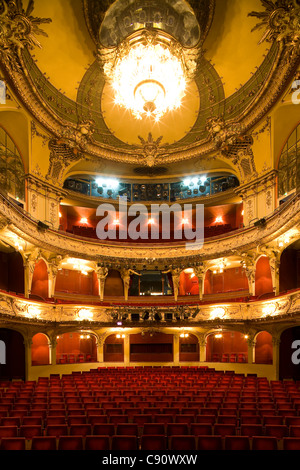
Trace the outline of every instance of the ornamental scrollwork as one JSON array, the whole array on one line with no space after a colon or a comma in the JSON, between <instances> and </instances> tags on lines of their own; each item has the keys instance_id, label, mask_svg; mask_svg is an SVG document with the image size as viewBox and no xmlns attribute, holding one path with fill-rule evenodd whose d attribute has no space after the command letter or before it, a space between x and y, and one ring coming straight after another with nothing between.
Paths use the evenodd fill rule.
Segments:
<instances>
[{"instance_id":1,"label":"ornamental scrollwork","mask_svg":"<svg viewBox=\"0 0 300 470\"><path fill-rule=\"evenodd\" d=\"M300 45L300 5L298 0L279 0L275 1L269 0L261 0L262 4L267 10L263 12L251 12L249 15L257 18L261 21L251 30L253 31L264 28L265 30L259 44L265 42L273 42L275 41L282 44L285 49L284 56L286 60L291 57L299 53Z\"/></svg>"},{"instance_id":2,"label":"ornamental scrollwork","mask_svg":"<svg viewBox=\"0 0 300 470\"><path fill-rule=\"evenodd\" d=\"M143 156L147 166L152 167L154 166L156 161L156 157L158 156L159 146L161 141L163 137L161 136L156 140L154 140L152 135L150 132L148 135L148 140L146 141L143 137L139 136L137 137L141 140L142 146Z\"/></svg>"}]
</instances>

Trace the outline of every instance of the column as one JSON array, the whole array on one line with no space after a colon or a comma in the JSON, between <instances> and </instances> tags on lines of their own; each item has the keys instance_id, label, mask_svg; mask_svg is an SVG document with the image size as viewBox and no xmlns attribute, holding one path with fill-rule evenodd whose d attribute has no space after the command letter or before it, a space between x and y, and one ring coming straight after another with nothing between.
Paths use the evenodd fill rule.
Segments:
<instances>
[{"instance_id":1,"label":"column","mask_svg":"<svg viewBox=\"0 0 300 470\"><path fill-rule=\"evenodd\" d=\"M201 300L203 299L204 289L204 285L205 275L207 270L207 266L205 265L201 266L194 267L194 272L198 279L199 291L199 299Z\"/></svg>"},{"instance_id":2,"label":"column","mask_svg":"<svg viewBox=\"0 0 300 470\"><path fill-rule=\"evenodd\" d=\"M50 263L48 269L48 292L49 298L55 297L54 296L55 290L56 278L58 270L58 266L52 263Z\"/></svg>"},{"instance_id":3,"label":"column","mask_svg":"<svg viewBox=\"0 0 300 470\"><path fill-rule=\"evenodd\" d=\"M180 343L179 339L179 335L175 334L173 336L173 359L174 365L179 365L179 347Z\"/></svg>"},{"instance_id":4,"label":"column","mask_svg":"<svg viewBox=\"0 0 300 470\"><path fill-rule=\"evenodd\" d=\"M279 278L280 262L279 255L278 257L275 253L274 256L270 257L269 258L269 262L271 271L272 281L273 290L276 296L277 295L279 294Z\"/></svg>"},{"instance_id":5,"label":"column","mask_svg":"<svg viewBox=\"0 0 300 470\"><path fill-rule=\"evenodd\" d=\"M199 362L206 362L206 339L203 335L198 339L199 343Z\"/></svg>"},{"instance_id":6,"label":"column","mask_svg":"<svg viewBox=\"0 0 300 470\"><path fill-rule=\"evenodd\" d=\"M275 372L276 377L275 380L278 380L279 376L279 364L280 346L280 337L278 336L274 336L276 337L272 337L273 351L273 368Z\"/></svg>"},{"instance_id":7,"label":"column","mask_svg":"<svg viewBox=\"0 0 300 470\"><path fill-rule=\"evenodd\" d=\"M50 353L49 351L50 359L49 357L51 366L52 365L56 365L56 352L57 340L56 336L50 340L49 345Z\"/></svg>"},{"instance_id":8,"label":"column","mask_svg":"<svg viewBox=\"0 0 300 470\"><path fill-rule=\"evenodd\" d=\"M254 296L255 294L255 266L253 265L246 264L245 269L246 276L248 280L249 290L249 294L250 296Z\"/></svg>"},{"instance_id":9,"label":"column","mask_svg":"<svg viewBox=\"0 0 300 470\"><path fill-rule=\"evenodd\" d=\"M249 364L253 364L255 361L255 346L256 342L252 336L250 339L249 337L247 341L248 349L248 362Z\"/></svg>"},{"instance_id":10,"label":"column","mask_svg":"<svg viewBox=\"0 0 300 470\"><path fill-rule=\"evenodd\" d=\"M31 294L32 282L33 274L35 266L35 260L31 260L28 256L23 262L24 270L24 294L25 298L29 298L30 294Z\"/></svg>"},{"instance_id":11,"label":"column","mask_svg":"<svg viewBox=\"0 0 300 470\"><path fill-rule=\"evenodd\" d=\"M100 335L96 343L97 353L97 362L102 363L104 362L104 339L103 335Z\"/></svg>"},{"instance_id":12,"label":"column","mask_svg":"<svg viewBox=\"0 0 300 470\"><path fill-rule=\"evenodd\" d=\"M99 296L101 301L103 301L104 295L105 281L108 274L108 269L103 267L97 267L96 272L97 277L99 286Z\"/></svg>"},{"instance_id":13,"label":"column","mask_svg":"<svg viewBox=\"0 0 300 470\"><path fill-rule=\"evenodd\" d=\"M32 363L31 349L32 343L32 338L24 338L25 357L25 380L29 380L29 376Z\"/></svg>"}]
</instances>

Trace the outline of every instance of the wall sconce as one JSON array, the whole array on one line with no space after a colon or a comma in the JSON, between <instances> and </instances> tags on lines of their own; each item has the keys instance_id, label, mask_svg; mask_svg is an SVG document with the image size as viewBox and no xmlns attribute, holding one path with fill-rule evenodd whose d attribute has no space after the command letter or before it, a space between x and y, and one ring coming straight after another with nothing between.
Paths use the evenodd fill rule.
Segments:
<instances>
[{"instance_id":1,"label":"wall sconce","mask_svg":"<svg viewBox=\"0 0 300 470\"><path fill-rule=\"evenodd\" d=\"M116 338L121 339L121 338L124 339L125 338L125 334L120 335L122 334L118 334L117 333Z\"/></svg>"},{"instance_id":2,"label":"wall sconce","mask_svg":"<svg viewBox=\"0 0 300 470\"><path fill-rule=\"evenodd\" d=\"M84 217L82 219L81 217L80 223L83 224L88 224L88 219Z\"/></svg>"},{"instance_id":3,"label":"wall sconce","mask_svg":"<svg viewBox=\"0 0 300 470\"><path fill-rule=\"evenodd\" d=\"M82 334L81 336L80 334L80 339L90 339L90 335L88 334Z\"/></svg>"},{"instance_id":4,"label":"wall sconce","mask_svg":"<svg viewBox=\"0 0 300 470\"><path fill-rule=\"evenodd\" d=\"M184 332L180 334L181 339L182 338L186 338L190 336L189 335L188 333L184 333Z\"/></svg>"},{"instance_id":5,"label":"wall sconce","mask_svg":"<svg viewBox=\"0 0 300 470\"><path fill-rule=\"evenodd\" d=\"M223 220L222 216L217 216L215 220L215 223L219 223L223 224L224 223Z\"/></svg>"}]
</instances>

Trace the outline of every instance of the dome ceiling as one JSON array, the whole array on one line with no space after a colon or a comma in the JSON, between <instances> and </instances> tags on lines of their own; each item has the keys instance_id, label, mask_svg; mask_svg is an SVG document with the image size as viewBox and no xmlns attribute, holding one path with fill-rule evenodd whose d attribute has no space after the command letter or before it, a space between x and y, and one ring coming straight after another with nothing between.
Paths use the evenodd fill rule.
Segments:
<instances>
[{"instance_id":1,"label":"dome ceiling","mask_svg":"<svg viewBox=\"0 0 300 470\"><path fill-rule=\"evenodd\" d=\"M99 163L99 167L108 172L129 176L141 175L143 166L155 175L154 167L165 168L170 177L211 167L217 170L234 168L233 161L224 159L219 150L221 145L233 135L247 133L263 116L261 109L253 111L275 70L274 64L280 59L276 43L261 41L263 31L254 28L259 21L248 13L264 10L261 0L189 0L128 0L120 2L88 0L53 0L49 2L35 0L32 16L36 18L48 18L52 21L41 26L46 35L39 36L40 48L35 47L33 52L24 50L23 66L27 68L30 79L35 85L36 99L47 103L51 116L57 121L49 128L56 138L64 138L68 145L71 141L79 142L79 150ZM163 117L158 124L147 118L139 122L128 112L113 104L112 89L107 82L99 61L99 49L113 50L117 44L130 34L149 25L161 29L174 36L188 51L197 48L199 54L195 77L189 85L181 108ZM85 171L86 164L83 160L74 166L72 170ZM267 112L268 101L260 106ZM281 74L287 79L287 72ZM279 94L279 88L273 92ZM45 118L43 124L48 127Z\"/></svg>"}]
</instances>

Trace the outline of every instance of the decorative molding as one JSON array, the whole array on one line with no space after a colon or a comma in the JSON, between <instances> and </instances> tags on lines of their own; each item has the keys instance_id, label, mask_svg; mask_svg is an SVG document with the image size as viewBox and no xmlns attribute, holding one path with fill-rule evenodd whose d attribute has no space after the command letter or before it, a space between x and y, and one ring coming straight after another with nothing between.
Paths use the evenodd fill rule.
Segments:
<instances>
[{"instance_id":1,"label":"decorative molding","mask_svg":"<svg viewBox=\"0 0 300 470\"><path fill-rule=\"evenodd\" d=\"M142 150L143 148L143 157L145 161L147 166L152 167L155 165L155 161L158 154L159 149L159 145L161 141L163 138L163 136L161 136L156 140L154 142L153 138L152 133L148 133L148 139L146 142L143 137L139 136L138 137L143 145Z\"/></svg>"},{"instance_id":2,"label":"decorative molding","mask_svg":"<svg viewBox=\"0 0 300 470\"><path fill-rule=\"evenodd\" d=\"M263 35L258 44L262 43L265 41L271 43L275 41L281 44L284 49L284 63L286 63L299 54L300 50L300 6L298 0L278 0L274 1L270 0L261 0L262 5L265 7L265 11L261 12L250 12L248 16L255 17L262 21L251 30L254 31L263 28L265 29Z\"/></svg>"},{"instance_id":3,"label":"decorative molding","mask_svg":"<svg viewBox=\"0 0 300 470\"><path fill-rule=\"evenodd\" d=\"M0 15L0 22L1 26L0 31L0 52L3 60L15 71L21 71L22 67L22 61L20 60L21 52L25 48L32 50L36 47L41 48L41 45L37 38L38 35L48 36L39 26L43 24L49 23L53 20L49 18L43 18L33 17L32 13L34 9L34 0L29 0L26 11L23 8L22 1L14 0L7 1L1 0L1 4L0 7L2 11Z\"/></svg>"},{"instance_id":4,"label":"decorative molding","mask_svg":"<svg viewBox=\"0 0 300 470\"><path fill-rule=\"evenodd\" d=\"M262 245L277 246L277 240L289 230L294 229L300 225L300 194L296 196L282 207L267 218L263 227L252 226L229 233L217 239L206 239L201 250L188 250L185 243L165 243L161 245L126 243L98 241L88 239L82 240L72 236L50 229L40 232L36 222L29 217L21 209L16 207L0 195L0 215L5 224L9 223L9 231L31 244L54 255L69 256L97 261L101 258L102 263L115 265L119 263L123 266L129 262L133 267L136 263L164 264L164 266L181 265L188 267L207 260L226 257L237 251L245 252L256 249ZM5 235L2 235L2 239L5 243ZM8 234L6 240L11 241Z\"/></svg>"},{"instance_id":5,"label":"decorative molding","mask_svg":"<svg viewBox=\"0 0 300 470\"><path fill-rule=\"evenodd\" d=\"M300 291L295 292L263 301L248 302L240 303L230 302L214 304L182 305L157 306L153 307L115 306L106 307L99 305L60 304L32 301L12 296L1 292L0 299L0 321L10 321L16 323L22 323L28 321L32 326L46 322L51 326L68 325L80 329L89 329L94 327L107 326L115 327L117 321L122 321L122 327L134 327L141 326L147 329L171 325L209 328L219 328L221 324L228 327L236 326L242 321L247 322L248 330L259 325L272 327L280 322L299 321L300 309ZM87 317L79 315L83 311ZM131 316L138 315L138 320Z\"/></svg>"}]
</instances>

